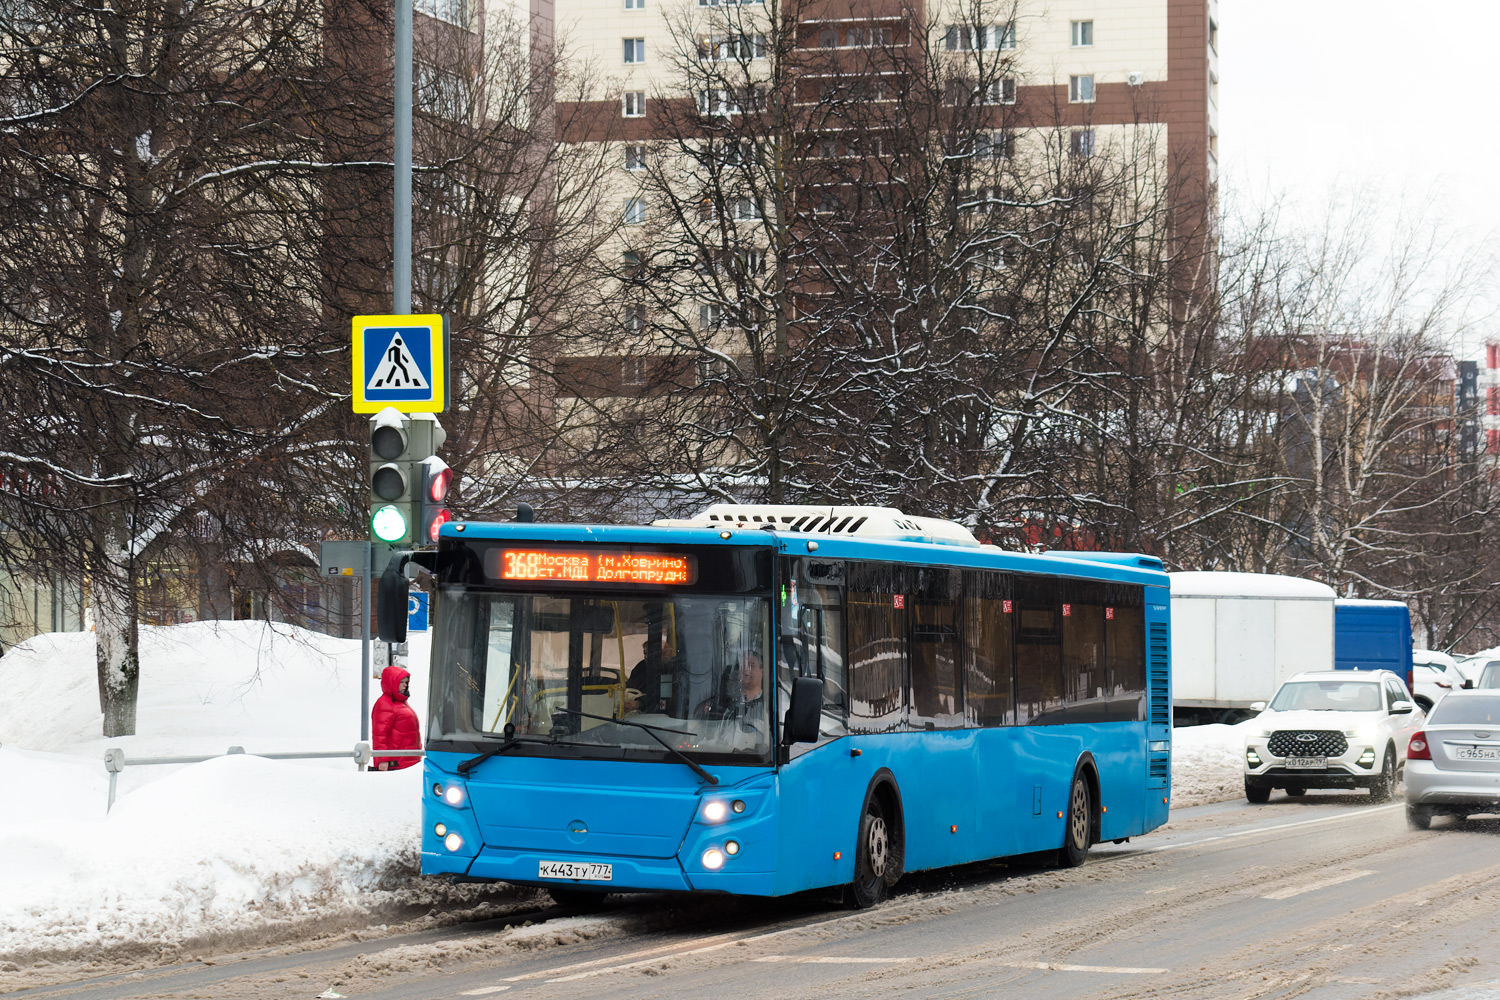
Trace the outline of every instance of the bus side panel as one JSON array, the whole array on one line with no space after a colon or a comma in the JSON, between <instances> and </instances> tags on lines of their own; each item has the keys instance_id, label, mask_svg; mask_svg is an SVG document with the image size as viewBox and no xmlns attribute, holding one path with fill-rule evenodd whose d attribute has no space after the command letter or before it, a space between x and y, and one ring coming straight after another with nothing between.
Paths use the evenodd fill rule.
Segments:
<instances>
[{"instance_id":1,"label":"bus side panel","mask_svg":"<svg viewBox=\"0 0 1500 1000\"><path fill-rule=\"evenodd\" d=\"M1106 841L1142 835L1146 830L1146 801L1144 790L1147 762L1145 741L1147 724L1143 721L1089 725L1086 743L1093 756L1098 771L1100 807L1099 840Z\"/></svg>"},{"instance_id":2,"label":"bus side panel","mask_svg":"<svg viewBox=\"0 0 1500 1000\"><path fill-rule=\"evenodd\" d=\"M913 871L962 863L982 855L976 804L982 796L983 779L978 773L981 729L913 732L864 740L879 747L876 754L896 778L901 793L905 850L904 869Z\"/></svg>"},{"instance_id":3,"label":"bus side panel","mask_svg":"<svg viewBox=\"0 0 1500 1000\"><path fill-rule=\"evenodd\" d=\"M772 894L783 895L819 887L847 884L853 880L856 836L866 788L877 767L872 763L874 754L850 757L851 738L835 740L802 754L780 768L776 785L776 806L778 818L778 865L774 877ZM867 738L861 745L873 744L877 740Z\"/></svg>"}]
</instances>

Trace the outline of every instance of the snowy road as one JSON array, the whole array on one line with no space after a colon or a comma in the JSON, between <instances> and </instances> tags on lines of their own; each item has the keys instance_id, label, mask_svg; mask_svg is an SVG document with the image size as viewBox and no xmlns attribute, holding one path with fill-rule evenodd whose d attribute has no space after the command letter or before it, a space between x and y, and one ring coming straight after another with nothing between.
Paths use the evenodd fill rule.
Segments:
<instances>
[{"instance_id":1,"label":"snowy road","mask_svg":"<svg viewBox=\"0 0 1500 1000\"><path fill-rule=\"evenodd\" d=\"M813 902L633 899L594 917L552 918L528 927L496 922L303 952L257 953L5 994L4 998L310 998L329 988L346 997L388 1000L483 997L571 1000L575 998L704 998L883 997L896 992L927 998L1027 997L1358 998L1443 995L1470 1000L1500 1000L1500 822L1481 821L1419 833L1408 831L1399 805L1373 806L1364 794L1331 794L1292 800L1278 794L1262 808L1234 802L1174 810L1171 826L1128 845L1099 847L1085 866L1071 872L988 864L906 878L893 899L869 912L830 911Z\"/></svg>"}]
</instances>

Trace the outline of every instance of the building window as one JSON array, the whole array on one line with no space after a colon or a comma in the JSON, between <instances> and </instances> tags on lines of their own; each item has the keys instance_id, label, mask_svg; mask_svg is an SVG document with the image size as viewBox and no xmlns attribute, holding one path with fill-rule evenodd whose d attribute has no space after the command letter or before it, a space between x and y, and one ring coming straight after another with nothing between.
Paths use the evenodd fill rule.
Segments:
<instances>
[{"instance_id":1,"label":"building window","mask_svg":"<svg viewBox=\"0 0 1500 1000\"><path fill-rule=\"evenodd\" d=\"M1071 46L1076 47L1087 47L1093 45L1093 20L1084 20L1071 22Z\"/></svg>"},{"instance_id":2,"label":"building window","mask_svg":"<svg viewBox=\"0 0 1500 1000\"><path fill-rule=\"evenodd\" d=\"M643 225L646 220L645 200L637 198L631 198L625 200L624 220L627 225Z\"/></svg>"},{"instance_id":3,"label":"building window","mask_svg":"<svg viewBox=\"0 0 1500 1000\"><path fill-rule=\"evenodd\" d=\"M624 149L624 169L631 171L640 171L645 169L646 163L646 150L644 145L627 145Z\"/></svg>"},{"instance_id":4,"label":"building window","mask_svg":"<svg viewBox=\"0 0 1500 1000\"><path fill-rule=\"evenodd\" d=\"M627 64L641 64L645 62L645 40L641 38L628 38L623 40L623 61Z\"/></svg>"},{"instance_id":5,"label":"building window","mask_svg":"<svg viewBox=\"0 0 1500 1000\"><path fill-rule=\"evenodd\" d=\"M1094 77L1090 74L1080 76L1070 76L1069 91L1069 102L1074 103L1092 103L1095 99Z\"/></svg>"},{"instance_id":6,"label":"building window","mask_svg":"<svg viewBox=\"0 0 1500 1000\"><path fill-rule=\"evenodd\" d=\"M729 363L724 357L708 357L697 359L697 365L700 381L706 383L721 380L727 377L729 370Z\"/></svg>"},{"instance_id":7,"label":"building window","mask_svg":"<svg viewBox=\"0 0 1500 1000\"><path fill-rule=\"evenodd\" d=\"M729 89L721 88L711 90L699 91L698 102L700 114L707 116L727 116L739 113L741 109L734 95Z\"/></svg>"},{"instance_id":8,"label":"building window","mask_svg":"<svg viewBox=\"0 0 1500 1000\"><path fill-rule=\"evenodd\" d=\"M622 360L622 382L627 385L644 385L647 380L647 363L645 359L638 357L627 357Z\"/></svg>"},{"instance_id":9,"label":"building window","mask_svg":"<svg viewBox=\"0 0 1500 1000\"><path fill-rule=\"evenodd\" d=\"M626 251L622 254L621 263L621 277L623 281L630 283L639 283L644 276L644 268L640 253L636 251Z\"/></svg>"},{"instance_id":10,"label":"building window","mask_svg":"<svg viewBox=\"0 0 1500 1000\"><path fill-rule=\"evenodd\" d=\"M624 0L624 8L628 10L639 10L645 8L645 0Z\"/></svg>"},{"instance_id":11,"label":"building window","mask_svg":"<svg viewBox=\"0 0 1500 1000\"><path fill-rule=\"evenodd\" d=\"M735 221L751 221L763 218L759 203L754 198L731 198L730 203L731 218Z\"/></svg>"},{"instance_id":12,"label":"building window","mask_svg":"<svg viewBox=\"0 0 1500 1000\"><path fill-rule=\"evenodd\" d=\"M951 26L947 29L944 40L944 47L948 51L998 50L1015 48L1015 31L1014 24L984 25L980 26L964 25Z\"/></svg>"},{"instance_id":13,"label":"building window","mask_svg":"<svg viewBox=\"0 0 1500 1000\"><path fill-rule=\"evenodd\" d=\"M1214 20L1210 19L1209 23L1208 38L1209 45L1212 51L1217 55L1217 41L1218 25Z\"/></svg>"},{"instance_id":14,"label":"building window","mask_svg":"<svg viewBox=\"0 0 1500 1000\"><path fill-rule=\"evenodd\" d=\"M711 331L720 329L723 325L723 309L721 304L715 303L704 303L699 305L699 320L698 325L700 331Z\"/></svg>"},{"instance_id":15,"label":"building window","mask_svg":"<svg viewBox=\"0 0 1500 1000\"><path fill-rule=\"evenodd\" d=\"M973 155L978 158L1010 159L1014 156L1015 146L1015 134L1007 132L996 132L994 133L983 133L975 137L972 145Z\"/></svg>"},{"instance_id":16,"label":"building window","mask_svg":"<svg viewBox=\"0 0 1500 1000\"><path fill-rule=\"evenodd\" d=\"M1094 155L1095 145L1095 132L1091 130L1073 130L1071 134L1070 153L1076 157L1088 157Z\"/></svg>"},{"instance_id":17,"label":"building window","mask_svg":"<svg viewBox=\"0 0 1500 1000\"><path fill-rule=\"evenodd\" d=\"M990 81L985 96L984 103L999 104L1016 104L1016 82L1014 78L1002 78Z\"/></svg>"},{"instance_id":18,"label":"building window","mask_svg":"<svg viewBox=\"0 0 1500 1000\"><path fill-rule=\"evenodd\" d=\"M635 92L626 92L623 96L622 112L624 117L630 118L637 117L645 117L645 93L640 91Z\"/></svg>"},{"instance_id":19,"label":"building window","mask_svg":"<svg viewBox=\"0 0 1500 1000\"><path fill-rule=\"evenodd\" d=\"M463 78L456 73L419 63L415 67L415 107L423 112L455 121L466 120L468 105L468 92Z\"/></svg>"},{"instance_id":20,"label":"building window","mask_svg":"<svg viewBox=\"0 0 1500 1000\"><path fill-rule=\"evenodd\" d=\"M766 37L762 34L712 35L699 43L699 58L710 61L744 61L766 58Z\"/></svg>"},{"instance_id":21,"label":"building window","mask_svg":"<svg viewBox=\"0 0 1500 1000\"><path fill-rule=\"evenodd\" d=\"M414 7L415 11L460 27L467 29L469 25L468 9L466 0L415 0Z\"/></svg>"},{"instance_id":22,"label":"building window","mask_svg":"<svg viewBox=\"0 0 1500 1000\"><path fill-rule=\"evenodd\" d=\"M844 45L848 47L871 47L888 46L894 43L894 33L891 27L853 27L845 30Z\"/></svg>"},{"instance_id":23,"label":"building window","mask_svg":"<svg viewBox=\"0 0 1500 1000\"><path fill-rule=\"evenodd\" d=\"M645 328L645 306L638 304L629 304L623 307L622 318L622 325L627 332L638 333Z\"/></svg>"}]
</instances>

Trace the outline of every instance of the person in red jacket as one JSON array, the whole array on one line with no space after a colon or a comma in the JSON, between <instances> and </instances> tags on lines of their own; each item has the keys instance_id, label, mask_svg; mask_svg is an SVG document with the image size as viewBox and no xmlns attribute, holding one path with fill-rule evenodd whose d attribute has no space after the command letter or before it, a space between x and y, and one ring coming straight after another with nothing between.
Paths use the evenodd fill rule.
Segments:
<instances>
[{"instance_id":1,"label":"person in red jacket","mask_svg":"<svg viewBox=\"0 0 1500 1000\"><path fill-rule=\"evenodd\" d=\"M383 670L381 678L382 695L373 706L371 716L372 745L374 750L416 749L421 746L418 716L408 704L410 672L393 664ZM405 768L418 763L419 757L376 757L373 762L374 770L391 770Z\"/></svg>"}]
</instances>

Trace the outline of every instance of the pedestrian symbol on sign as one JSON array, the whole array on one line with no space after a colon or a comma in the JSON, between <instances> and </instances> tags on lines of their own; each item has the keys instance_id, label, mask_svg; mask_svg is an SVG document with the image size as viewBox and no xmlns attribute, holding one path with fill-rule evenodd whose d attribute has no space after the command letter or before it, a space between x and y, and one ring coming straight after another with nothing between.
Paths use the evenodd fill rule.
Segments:
<instances>
[{"instance_id":1,"label":"pedestrian symbol on sign","mask_svg":"<svg viewBox=\"0 0 1500 1000\"><path fill-rule=\"evenodd\" d=\"M430 386L423 375L420 367L408 348L399 328L393 334L366 387L367 391L386 389L426 389Z\"/></svg>"}]
</instances>

